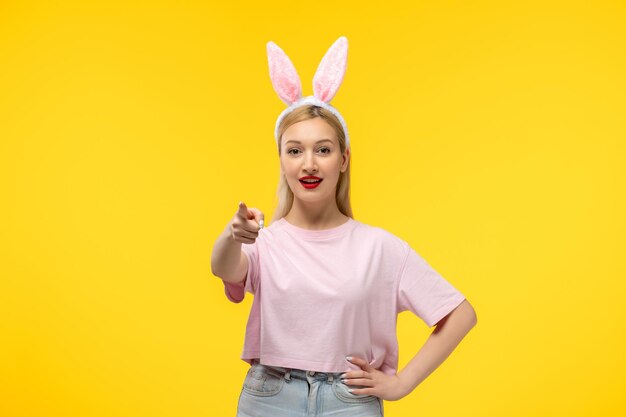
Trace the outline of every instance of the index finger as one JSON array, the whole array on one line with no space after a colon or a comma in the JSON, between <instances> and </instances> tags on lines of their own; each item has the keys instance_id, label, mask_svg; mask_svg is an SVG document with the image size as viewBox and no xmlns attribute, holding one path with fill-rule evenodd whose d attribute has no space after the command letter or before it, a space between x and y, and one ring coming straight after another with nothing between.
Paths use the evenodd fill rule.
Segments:
<instances>
[{"instance_id":1,"label":"index finger","mask_svg":"<svg viewBox=\"0 0 626 417\"><path fill-rule=\"evenodd\" d=\"M240 201L238 205L238 209L237 214L244 218L244 219L248 220L248 214L249 212L247 207L244 202Z\"/></svg>"}]
</instances>

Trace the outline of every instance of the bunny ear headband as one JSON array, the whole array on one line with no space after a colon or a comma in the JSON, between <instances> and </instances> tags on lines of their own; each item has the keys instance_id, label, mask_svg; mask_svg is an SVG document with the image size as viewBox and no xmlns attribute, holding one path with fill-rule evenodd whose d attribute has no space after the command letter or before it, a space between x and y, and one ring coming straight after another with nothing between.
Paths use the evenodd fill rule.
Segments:
<instances>
[{"instance_id":1,"label":"bunny ear headband","mask_svg":"<svg viewBox=\"0 0 626 417\"><path fill-rule=\"evenodd\" d=\"M350 147L347 127L341 114L329 103L335 95L341 84L346 70L348 45L346 36L341 36L330 47L322 59L313 78L313 96L302 97L302 92L300 79L294 65L282 49L272 41L267 43L267 49L270 77L274 89L282 101L289 106L279 115L276 122L274 135L278 146L278 127L285 116L298 107L311 104L325 108L338 118L344 130L346 141L346 147Z\"/></svg>"}]
</instances>

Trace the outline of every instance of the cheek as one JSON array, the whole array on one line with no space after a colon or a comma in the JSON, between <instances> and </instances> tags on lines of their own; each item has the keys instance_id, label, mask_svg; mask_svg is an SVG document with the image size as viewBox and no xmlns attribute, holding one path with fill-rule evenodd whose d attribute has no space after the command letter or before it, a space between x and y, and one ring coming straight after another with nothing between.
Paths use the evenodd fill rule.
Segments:
<instances>
[{"instance_id":1,"label":"cheek","mask_svg":"<svg viewBox=\"0 0 626 417\"><path fill-rule=\"evenodd\" d=\"M285 174L289 174L291 170L290 166L288 162L282 159L281 160L280 165L282 173Z\"/></svg>"},{"instance_id":2,"label":"cheek","mask_svg":"<svg viewBox=\"0 0 626 417\"><path fill-rule=\"evenodd\" d=\"M283 173L288 179L297 175L297 168L293 169L295 168L291 166L288 164L284 164L282 170L283 168Z\"/></svg>"}]
</instances>

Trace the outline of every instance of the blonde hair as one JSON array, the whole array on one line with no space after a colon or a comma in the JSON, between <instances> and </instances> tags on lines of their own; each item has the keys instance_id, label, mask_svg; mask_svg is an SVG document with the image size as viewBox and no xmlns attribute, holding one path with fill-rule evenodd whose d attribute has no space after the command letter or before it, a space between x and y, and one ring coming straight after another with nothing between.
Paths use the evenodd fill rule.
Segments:
<instances>
[{"instance_id":1,"label":"blonde hair","mask_svg":"<svg viewBox=\"0 0 626 417\"><path fill-rule=\"evenodd\" d=\"M336 132L341 153L345 152L346 147L345 134L341 124L337 118L329 111L319 106L313 105L306 105L297 108L285 116L278 129L278 154L280 159L282 138L283 133L292 125L298 122L319 117L325 120ZM335 194L336 203L340 212L349 217L353 218L353 214L350 201L350 179L351 153L345 172L340 173ZM290 212L294 199L294 195L287 182L283 174L281 174L279 181L277 192L278 204L273 216L272 222L279 220Z\"/></svg>"}]
</instances>

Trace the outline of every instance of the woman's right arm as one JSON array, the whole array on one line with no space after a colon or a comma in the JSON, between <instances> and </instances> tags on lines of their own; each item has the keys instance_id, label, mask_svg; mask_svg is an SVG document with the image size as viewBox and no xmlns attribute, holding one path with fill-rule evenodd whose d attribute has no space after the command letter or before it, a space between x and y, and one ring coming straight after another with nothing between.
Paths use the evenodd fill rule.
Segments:
<instances>
[{"instance_id":1,"label":"woman's right arm","mask_svg":"<svg viewBox=\"0 0 626 417\"><path fill-rule=\"evenodd\" d=\"M247 274L248 266L248 259L241 247L242 243L250 244L254 243L258 235L260 228L259 223L261 219L264 219L264 214L259 210L255 208L249 208L241 201L238 210L233 218L218 238L213 249L211 259L211 270L212 274L227 282L236 284L244 281Z\"/></svg>"},{"instance_id":2,"label":"woman's right arm","mask_svg":"<svg viewBox=\"0 0 626 417\"><path fill-rule=\"evenodd\" d=\"M236 284L244 281L247 273L248 265L248 261L246 256L243 252L241 248L242 243L234 240L230 229L231 225L229 224L218 238L214 246L211 259L211 273L227 282Z\"/></svg>"}]
</instances>

